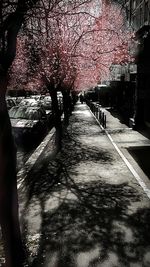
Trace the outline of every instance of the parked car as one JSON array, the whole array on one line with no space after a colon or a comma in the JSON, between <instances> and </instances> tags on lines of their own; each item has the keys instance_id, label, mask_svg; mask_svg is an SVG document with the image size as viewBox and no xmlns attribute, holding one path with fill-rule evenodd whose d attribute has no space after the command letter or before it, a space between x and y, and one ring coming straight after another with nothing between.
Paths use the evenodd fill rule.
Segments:
<instances>
[{"instance_id":1,"label":"parked car","mask_svg":"<svg viewBox=\"0 0 150 267\"><path fill-rule=\"evenodd\" d=\"M25 98L22 100L21 101L19 104L19 106L26 106L35 107L40 106L40 102L36 100L33 98Z\"/></svg>"},{"instance_id":2,"label":"parked car","mask_svg":"<svg viewBox=\"0 0 150 267\"><path fill-rule=\"evenodd\" d=\"M50 96L45 96L42 100L41 102L45 109L47 110L51 110L52 108L52 101Z\"/></svg>"},{"instance_id":3,"label":"parked car","mask_svg":"<svg viewBox=\"0 0 150 267\"><path fill-rule=\"evenodd\" d=\"M8 97L7 96L6 101L8 110L17 104L16 103L16 102L14 98Z\"/></svg>"},{"instance_id":4,"label":"parked car","mask_svg":"<svg viewBox=\"0 0 150 267\"><path fill-rule=\"evenodd\" d=\"M45 96L40 102L43 108L45 109L49 125L50 126L54 125L53 124L53 120L52 109L52 101L50 96Z\"/></svg>"},{"instance_id":5,"label":"parked car","mask_svg":"<svg viewBox=\"0 0 150 267\"><path fill-rule=\"evenodd\" d=\"M26 98L23 96L17 96L16 99L16 104L19 105L22 100Z\"/></svg>"},{"instance_id":6,"label":"parked car","mask_svg":"<svg viewBox=\"0 0 150 267\"><path fill-rule=\"evenodd\" d=\"M41 138L43 135L47 130L47 119L45 110L41 107L37 107L19 106L14 106L9 110L9 114L14 135L17 142L20 143L24 141L29 141L33 142Z\"/></svg>"},{"instance_id":7,"label":"parked car","mask_svg":"<svg viewBox=\"0 0 150 267\"><path fill-rule=\"evenodd\" d=\"M52 117L51 104L51 100L50 96L48 96L42 100L36 100L33 98L27 98L21 101L19 105L22 106L37 107L41 107L41 109L43 109L46 113L48 124L50 127L52 124Z\"/></svg>"},{"instance_id":8,"label":"parked car","mask_svg":"<svg viewBox=\"0 0 150 267\"><path fill-rule=\"evenodd\" d=\"M42 99L44 97L41 95L31 95L30 98L33 99L37 100L38 101Z\"/></svg>"}]
</instances>

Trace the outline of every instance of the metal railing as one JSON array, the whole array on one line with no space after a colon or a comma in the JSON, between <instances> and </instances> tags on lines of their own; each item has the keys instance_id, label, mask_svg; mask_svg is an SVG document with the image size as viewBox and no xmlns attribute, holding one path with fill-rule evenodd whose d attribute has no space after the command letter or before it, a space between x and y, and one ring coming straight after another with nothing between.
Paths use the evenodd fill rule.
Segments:
<instances>
[{"instance_id":1,"label":"metal railing","mask_svg":"<svg viewBox=\"0 0 150 267\"><path fill-rule=\"evenodd\" d=\"M100 105L96 103L94 103L91 101L86 101L87 104L92 112L99 122L103 127L104 128L106 128L106 114L102 110Z\"/></svg>"}]
</instances>

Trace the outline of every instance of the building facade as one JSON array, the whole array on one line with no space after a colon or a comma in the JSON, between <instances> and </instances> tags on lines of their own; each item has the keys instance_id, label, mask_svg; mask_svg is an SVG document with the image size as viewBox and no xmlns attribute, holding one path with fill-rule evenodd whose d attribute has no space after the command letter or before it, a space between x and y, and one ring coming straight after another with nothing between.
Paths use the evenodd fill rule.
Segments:
<instances>
[{"instance_id":1,"label":"building facade","mask_svg":"<svg viewBox=\"0 0 150 267\"><path fill-rule=\"evenodd\" d=\"M135 126L137 129L141 128L146 127L150 128L150 0L126 0L126 10L128 22L132 29L135 33L136 42L138 43L137 48L137 53L135 57L135 62L137 66L136 82L135 101L135 110L134 114Z\"/></svg>"}]
</instances>

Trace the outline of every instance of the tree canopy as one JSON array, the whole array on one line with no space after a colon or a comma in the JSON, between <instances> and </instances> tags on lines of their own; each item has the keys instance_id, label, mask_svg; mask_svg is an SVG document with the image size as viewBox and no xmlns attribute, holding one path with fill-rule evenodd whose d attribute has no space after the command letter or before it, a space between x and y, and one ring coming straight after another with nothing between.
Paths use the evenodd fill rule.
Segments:
<instances>
[{"instance_id":1,"label":"tree canopy","mask_svg":"<svg viewBox=\"0 0 150 267\"><path fill-rule=\"evenodd\" d=\"M129 53L129 47L131 35L126 23L125 17L125 13L121 6L117 3L96 0L78 1L50 1L44 0L38 2L38 8L33 11L32 16L28 18L17 40L17 55L12 70L12 75L14 82L18 85L22 83L26 88L41 88L43 84L48 83L57 88L73 88L77 90L85 89L97 84L101 80L109 78L109 71L111 64L118 63L125 63L131 60Z\"/></svg>"}]
</instances>

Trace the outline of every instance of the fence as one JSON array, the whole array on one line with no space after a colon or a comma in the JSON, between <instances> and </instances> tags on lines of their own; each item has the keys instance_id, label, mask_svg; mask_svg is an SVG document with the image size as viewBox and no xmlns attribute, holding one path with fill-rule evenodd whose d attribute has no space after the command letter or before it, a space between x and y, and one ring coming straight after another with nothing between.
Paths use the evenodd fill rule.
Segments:
<instances>
[{"instance_id":1,"label":"fence","mask_svg":"<svg viewBox=\"0 0 150 267\"><path fill-rule=\"evenodd\" d=\"M106 117L105 113L101 110L101 106L99 104L95 103L92 102L92 101L88 101L86 102L89 107L94 115L98 120L103 127L104 128L106 128Z\"/></svg>"}]
</instances>

